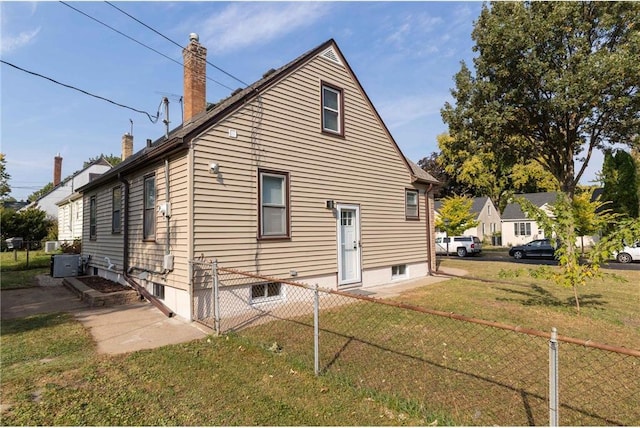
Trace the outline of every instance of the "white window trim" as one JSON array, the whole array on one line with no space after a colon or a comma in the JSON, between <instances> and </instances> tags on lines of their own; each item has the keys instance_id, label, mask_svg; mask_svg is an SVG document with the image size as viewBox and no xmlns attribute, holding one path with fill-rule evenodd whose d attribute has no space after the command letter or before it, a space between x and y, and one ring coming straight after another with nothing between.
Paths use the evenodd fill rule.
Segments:
<instances>
[{"instance_id":1,"label":"white window trim","mask_svg":"<svg viewBox=\"0 0 640 428\"><path fill-rule=\"evenodd\" d=\"M394 281L398 280L407 279L409 276L409 266L406 264L402 264L398 265L393 265L391 268L391 280ZM393 274L394 268L398 268L398 271L401 266L404 266L404 273L402 274L394 273Z\"/></svg>"},{"instance_id":2,"label":"white window trim","mask_svg":"<svg viewBox=\"0 0 640 428\"><path fill-rule=\"evenodd\" d=\"M419 201L419 193L417 190L409 189L405 189L405 218L414 220L420 218ZM415 215L409 215L409 194L415 194L415 205L411 205L413 207L415 206Z\"/></svg>"},{"instance_id":3,"label":"white window trim","mask_svg":"<svg viewBox=\"0 0 640 428\"><path fill-rule=\"evenodd\" d=\"M271 171L261 171L259 173L260 190L259 199L260 220L259 229L259 237L264 239L275 238L289 238L290 236L289 203L290 205L288 186L288 174L283 172L283 173ZM265 233L264 228L264 207L280 208L284 209L284 230L280 233ZM282 197L283 205L277 204L268 204L263 202L263 193L264 189L263 178L266 176L280 179L282 183Z\"/></svg>"},{"instance_id":4,"label":"white window trim","mask_svg":"<svg viewBox=\"0 0 640 428\"><path fill-rule=\"evenodd\" d=\"M285 291L286 287L282 283L274 282L279 284L279 294L274 296L253 297L253 287L262 284L269 284L275 281L270 282L264 282L253 284L249 287L249 294L250 304L254 305L258 305L267 303L278 302L285 300Z\"/></svg>"},{"instance_id":5,"label":"white window trim","mask_svg":"<svg viewBox=\"0 0 640 428\"><path fill-rule=\"evenodd\" d=\"M321 84L321 93L322 115L321 122L322 120L322 130L331 133L340 135L343 133L342 126L342 91L332 87L327 84ZM325 110L334 113L336 113L337 117L336 122L337 129L332 129L327 127L325 123ZM336 94L337 98L337 109L334 109L325 105L325 90Z\"/></svg>"}]
</instances>

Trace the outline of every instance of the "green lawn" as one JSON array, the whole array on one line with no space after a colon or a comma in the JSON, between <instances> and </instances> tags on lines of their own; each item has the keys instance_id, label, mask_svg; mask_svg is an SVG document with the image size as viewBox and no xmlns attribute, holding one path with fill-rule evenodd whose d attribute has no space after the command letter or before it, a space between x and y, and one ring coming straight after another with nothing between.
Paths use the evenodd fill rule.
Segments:
<instances>
[{"instance_id":1,"label":"green lawn","mask_svg":"<svg viewBox=\"0 0 640 428\"><path fill-rule=\"evenodd\" d=\"M119 356L97 355L89 333L67 314L53 314L2 322L1 377L3 425L497 425L548 425L546 405L548 343L545 339L376 304L353 302L339 306L326 304L320 316L320 378L313 375L313 339L312 316L304 315L262 325L234 334ZM577 316L571 300L572 292L524 275L507 283L497 281L500 270L514 268L514 264L450 258L442 265L465 269L486 280L455 279L408 291L394 301L547 331L556 326L560 334L639 349L640 329L638 271L618 271L628 282L618 282L608 278L581 289L583 312ZM561 398L560 421L562 425L598 425L633 424L640 420L636 402L639 389L638 358L591 351L581 346L561 343Z\"/></svg>"},{"instance_id":2,"label":"green lawn","mask_svg":"<svg viewBox=\"0 0 640 428\"><path fill-rule=\"evenodd\" d=\"M409 406L386 394L372 395L330 378L320 378L285 355L268 351L243 337L225 336L119 356L97 356L89 333L76 321L63 313L2 322L2 404L10 408L2 414L3 425L202 425L427 425L439 416ZM440 417L437 423L447 422Z\"/></svg>"}]
</instances>

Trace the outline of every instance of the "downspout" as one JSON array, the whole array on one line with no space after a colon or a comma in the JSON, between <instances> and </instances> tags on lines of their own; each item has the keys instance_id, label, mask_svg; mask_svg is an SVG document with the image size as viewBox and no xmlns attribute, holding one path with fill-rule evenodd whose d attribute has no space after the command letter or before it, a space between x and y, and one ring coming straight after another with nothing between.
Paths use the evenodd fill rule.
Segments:
<instances>
[{"instance_id":1,"label":"downspout","mask_svg":"<svg viewBox=\"0 0 640 428\"><path fill-rule=\"evenodd\" d=\"M428 257L427 264L429 277L433 275L432 262L432 256L434 255L432 252L431 227L431 221L429 205L429 192L433 189L433 185L431 182L428 187L425 191L425 211L427 251Z\"/></svg>"},{"instance_id":2,"label":"downspout","mask_svg":"<svg viewBox=\"0 0 640 428\"><path fill-rule=\"evenodd\" d=\"M170 200L169 175L169 162L168 158L165 158L165 202L168 204ZM170 255L170 219L169 215L165 216L166 220L166 232L165 251L165 255Z\"/></svg>"},{"instance_id":3,"label":"downspout","mask_svg":"<svg viewBox=\"0 0 640 428\"><path fill-rule=\"evenodd\" d=\"M129 226L128 222L129 216L129 183L119 172L118 177L119 181L123 184L124 188L123 196L124 198L124 206L122 222L123 238L123 272L125 275L128 273L129 263Z\"/></svg>"}]
</instances>

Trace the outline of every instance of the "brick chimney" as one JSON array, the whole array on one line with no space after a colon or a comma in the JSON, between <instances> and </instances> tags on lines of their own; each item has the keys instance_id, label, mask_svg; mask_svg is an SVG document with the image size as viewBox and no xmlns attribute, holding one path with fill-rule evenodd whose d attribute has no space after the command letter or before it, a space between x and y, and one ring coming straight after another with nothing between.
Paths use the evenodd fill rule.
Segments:
<instances>
[{"instance_id":1,"label":"brick chimney","mask_svg":"<svg viewBox=\"0 0 640 428\"><path fill-rule=\"evenodd\" d=\"M62 158L59 152L54 158L53 182L54 187L58 185L61 181L62 167Z\"/></svg>"},{"instance_id":2,"label":"brick chimney","mask_svg":"<svg viewBox=\"0 0 640 428\"><path fill-rule=\"evenodd\" d=\"M122 162L133 154L133 137L131 134L127 133L123 135L122 140L122 154L121 156Z\"/></svg>"},{"instance_id":3,"label":"brick chimney","mask_svg":"<svg viewBox=\"0 0 640 428\"><path fill-rule=\"evenodd\" d=\"M193 117L206 110L206 55L207 49L200 44L198 35L192 32L189 36L190 40L189 45L183 50L184 70L184 113L183 122L188 123Z\"/></svg>"}]
</instances>

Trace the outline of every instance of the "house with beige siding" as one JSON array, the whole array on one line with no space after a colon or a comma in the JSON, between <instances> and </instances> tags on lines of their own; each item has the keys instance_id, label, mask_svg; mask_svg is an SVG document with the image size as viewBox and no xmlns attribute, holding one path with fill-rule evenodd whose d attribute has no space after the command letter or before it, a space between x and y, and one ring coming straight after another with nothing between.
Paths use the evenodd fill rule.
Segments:
<instances>
[{"instance_id":1,"label":"house with beige siding","mask_svg":"<svg viewBox=\"0 0 640 428\"><path fill-rule=\"evenodd\" d=\"M467 229L461 234L465 236L476 236L486 243L492 243L495 245L496 240L491 238L499 236L501 231L501 217L499 212L490 197L473 197L470 212L473 213L478 224L474 227ZM435 201L435 218L439 217L442 204L442 199ZM446 235L443 231L442 236Z\"/></svg>"},{"instance_id":2,"label":"house with beige siding","mask_svg":"<svg viewBox=\"0 0 640 428\"><path fill-rule=\"evenodd\" d=\"M433 187L438 182L403 155L334 40L329 40L276 70L269 70L263 78L216 104L207 106L205 99L205 49L194 34L184 52L184 120L178 128L127 157L122 163L81 189L84 201L83 255L89 257L90 272L117 280L133 279L178 315L193 320L193 297L189 262L196 259L216 259L222 267L337 289L361 288L427 276L435 267L433 213ZM267 298L286 299L286 293L263 284L247 284L243 293L249 305Z\"/></svg>"}]
</instances>

